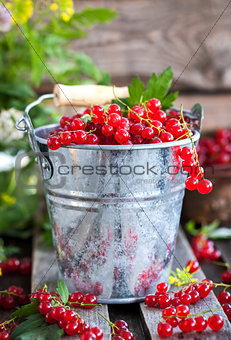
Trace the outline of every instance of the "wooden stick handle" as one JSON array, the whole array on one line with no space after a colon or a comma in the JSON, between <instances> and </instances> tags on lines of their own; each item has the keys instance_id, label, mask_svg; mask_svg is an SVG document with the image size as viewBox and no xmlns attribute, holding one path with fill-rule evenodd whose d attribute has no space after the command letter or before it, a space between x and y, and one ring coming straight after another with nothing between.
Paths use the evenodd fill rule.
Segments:
<instances>
[{"instance_id":1,"label":"wooden stick handle","mask_svg":"<svg viewBox=\"0 0 231 340\"><path fill-rule=\"evenodd\" d=\"M124 98L128 97L128 87L114 87L114 91L112 86L94 85L78 85L68 86L60 84L56 84L53 91L55 95L54 102L56 106L89 106L97 104L102 105L110 104L115 97L114 93L120 98Z\"/></svg>"}]
</instances>

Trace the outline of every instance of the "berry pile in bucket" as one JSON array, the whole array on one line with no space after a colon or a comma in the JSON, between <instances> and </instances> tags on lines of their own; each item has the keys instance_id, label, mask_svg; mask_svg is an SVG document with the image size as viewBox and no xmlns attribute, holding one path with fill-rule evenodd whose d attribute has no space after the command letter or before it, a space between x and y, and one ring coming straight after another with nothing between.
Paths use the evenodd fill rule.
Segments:
<instances>
[{"instance_id":1,"label":"berry pile in bucket","mask_svg":"<svg viewBox=\"0 0 231 340\"><path fill-rule=\"evenodd\" d=\"M173 74L171 68L167 68L158 76L154 73L148 82L146 90L138 77L134 78L131 86L129 86L129 97L122 100L116 97L115 103L103 106L95 105L85 110L83 114L78 113L74 116L63 116L60 120L59 126L47 136L47 145L52 151L68 145L131 145L144 144L156 144L173 142L189 138L192 144L192 149L188 147L179 147L175 156L178 160L182 159L182 166L184 171L190 174L185 183L187 189L192 190L197 190L203 194L208 194L212 189L212 184L208 179L204 179L204 169L200 167L197 153L193 139L193 131L190 125L190 121L186 121L183 115L183 110L181 106L181 113L169 110L177 96L177 92L168 94L172 81Z\"/></svg>"}]
</instances>

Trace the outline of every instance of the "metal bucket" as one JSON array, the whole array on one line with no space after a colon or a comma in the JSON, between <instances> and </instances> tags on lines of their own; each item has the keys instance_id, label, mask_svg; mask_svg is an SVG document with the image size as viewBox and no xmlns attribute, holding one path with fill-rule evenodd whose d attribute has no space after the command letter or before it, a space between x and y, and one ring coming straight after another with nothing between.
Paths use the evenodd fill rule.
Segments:
<instances>
[{"instance_id":1,"label":"metal bucket","mask_svg":"<svg viewBox=\"0 0 231 340\"><path fill-rule=\"evenodd\" d=\"M177 148L184 146L192 146L189 139L160 144L126 145L70 145L55 151L48 149L45 137L56 126L52 125L44 126L34 130L28 114L30 109L45 99L50 98L54 95L46 95L41 97L27 108L24 116L16 123L17 128L27 130L32 148L38 155L38 162L44 182L48 210L53 231L53 239L56 252L60 278L64 280L71 291L91 292L97 295L100 303L129 303L142 301L146 295L155 291L157 283L168 279L174 252L184 194L186 174L179 170L180 164L176 155ZM183 113L200 122L202 111L199 104L191 111L186 111ZM195 130L193 139L196 143L199 138L199 132ZM24 127L20 125L23 119Z\"/></svg>"}]
</instances>

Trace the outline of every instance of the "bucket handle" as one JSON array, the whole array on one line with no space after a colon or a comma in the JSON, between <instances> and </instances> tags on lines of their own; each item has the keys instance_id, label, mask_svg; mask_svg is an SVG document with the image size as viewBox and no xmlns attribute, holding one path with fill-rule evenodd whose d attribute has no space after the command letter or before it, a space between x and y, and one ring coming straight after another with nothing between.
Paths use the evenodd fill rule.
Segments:
<instances>
[{"instance_id":1,"label":"bucket handle","mask_svg":"<svg viewBox=\"0 0 231 340\"><path fill-rule=\"evenodd\" d=\"M39 166L41 173L42 177L44 180L48 180L52 177L53 173L53 168L51 163L47 157L40 151L37 141L36 142L34 127L30 118L29 113L31 109L39 104L43 101L49 99L53 99L55 95L53 94L46 94L41 96L37 99L37 100L28 105L25 109L24 114L15 124L16 129L27 133L30 145L33 151L36 155L36 162L41 166ZM24 123L23 125L21 124Z\"/></svg>"}]
</instances>

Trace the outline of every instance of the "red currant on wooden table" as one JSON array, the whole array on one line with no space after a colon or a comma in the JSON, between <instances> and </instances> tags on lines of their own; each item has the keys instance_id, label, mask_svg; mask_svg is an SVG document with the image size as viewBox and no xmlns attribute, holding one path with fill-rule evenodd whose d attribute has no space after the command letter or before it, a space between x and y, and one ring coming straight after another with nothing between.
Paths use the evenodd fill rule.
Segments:
<instances>
[{"instance_id":1,"label":"red currant on wooden table","mask_svg":"<svg viewBox=\"0 0 231 340\"><path fill-rule=\"evenodd\" d=\"M159 293L163 293L167 292L168 288L168 284L164 282L161 282L157 284L157 290Z\"/></svg>"},{"instance_id":2,"label":"red currant on wooden table","mask_svg":"<svg viewBox=\"0 0 231 340\"><path fill-rule=\"evenodd\" d=\"M85 332L81 335L80 340L96 340L96 335L92 332L90 330Z\"/></svg>"},{"instance_id":3,"label":"red currant on wooden table","mask_svg":"<svg viewBox=\"0 0 231 340\"><path fill-rule=\"evenodd\" d=\"M189 273L193 273L197 271L199 268L199 264L198 262L193 260L189 260L186 264L186 268L189 268Z\"/></svg>"},{"instance_id":4,"label":"red currant on wooden table","mask_svg":"<svg viewBox=\"0 0 231 340\"><path fill-rule=\"evenodd\" d=\"M153 307L155 306L157 302L156 300L156 296L154 295L147 295L145 298L145 304L149 307Z\"/></svg>"},{"instance_id":5,"label":"red currant on wooden table","mask_svg":"<svg viewBox=\"0 0 231 340\"><path fill-rule=\"evenodd\" d=\"M196 317L195 318L195 324L194 329L196 332L200 332L206 329L207 327L208 322L207 321L205 318L206 317L200 316Z\"/></svg>"},{"instance_id":6,"label":"red currant on wooden table","mask_svg":"<svg viewBox=\"0 0 231 340\"><path fill-rule=\"evenodd\" d=\"M222 274L221 279L223 280L221 281L227 284L231 284L231 270L225 270Z\"/></svg>"},{"instance_id":7,"label":"red currant on wooden table","mask_svg":"<svg viewBox=\"0 0 231 340\"><path fill-rule=\"evenodd\" d=\"M213 331L217 331L221 329L222 328L224 324L224 320L223 320L222 316L221 316L218 314L214 314L208 318L208 325Z\"/></svg>"},{"instance_id":8,"label":"red currant on wooden table","mask_svg":"<svg viewBox=\"0 0 231 340\"><path fill-rule=\"evenodd\" d=\"M157 329L158 335L162 338L167 338L171 336L173 332L173 328L172 327L169 323L165 322L159 322L158 325Z\"/></svg>"}]
</instances>

